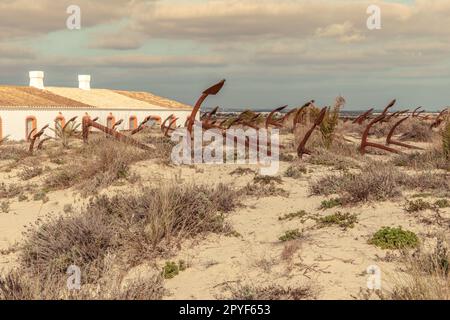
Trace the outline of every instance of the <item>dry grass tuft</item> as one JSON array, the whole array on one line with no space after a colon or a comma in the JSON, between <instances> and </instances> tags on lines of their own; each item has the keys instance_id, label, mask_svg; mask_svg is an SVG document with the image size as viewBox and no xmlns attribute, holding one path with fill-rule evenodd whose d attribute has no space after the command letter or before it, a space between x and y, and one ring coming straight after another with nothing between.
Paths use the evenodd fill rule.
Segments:
<instances>
[{"instance_id":1,"label":"dry grass tuft","mask_svg":"<svg viewBox=\"0 0 450 320\"><path fill-rule=\"evenodd\" d=\"M102 139L83 147L80 152L84 160L75 158L69 163L54 171L51 175L47 176L44 182L44 187L49 190L65 189L75 186L85 195L91 195L110 185L120 179L125 179L130 176L130 165L134 163L145 159L149 157L148 153L142 151L132 146L116 142L110 139Z\"/></svg>"},{"instance_id":2,"label":"dry grass tuft","mask_svg":"<svg viewBox=\"0 0 450 320\"><path fill-rule=\"evenodd\" d=\"M358 168L359 164L353 159L347 156L342 155L338 152L328 150L321 148L316 149L308 160L309 163L317 165L330 166L335 168L339 170L344 170L352 168Z\"/></svg>"},{"instance_id":3,"label":"dry grass tuft","mask_svg":"<svg viewBox=\"0 0 450 320\"><path fill-rule=\"evenodd\" d=\"M438 240L435 249L431 252L427 252L422 248L412 253L408 252L404 252L402 256L402 260L404 267L404 272L393 279L393 289L388 291L381 292L380 297L387 300L450 300L450 282L449 267L450 257L448 251L448 245L442 240Z\"/></svg>"},{"instance_id":4,"label":"dry grass tuft","mask_svg":"<svg viewBox=\"0 0 450 320\"><path fill-rule=\"evenodd\" d=\"M53 297L64 296L65 284L60 281L64 276L69 265L79 266L82 271L83 285L94 285L99 284L108 265L107 257L115 256L125 269L140 264L146 258L151 259L163 252L169 251L182 240L202 233L213 232L229 233L231 229L225 221L225 214L238 205L238 194L223 184L215 187L190 185L184 186L173 185L168 187L152 188L144 188L137 193L123 194L110 197L100 196L93 199L82 212L65 215L39 222L26 231L19 258L20 268L20 277L11 276L2 282L2 295L7 297L36 294L44 285L52 285ZM140 292L128 292L124 297L141 296ZM139 285L139 290L148 293L150 289L144 285ZM22 279L28 279L28 284L23 284ZM38 288L34 290L26 288Z\"/></svg>"},{"instance_id":5,"label":"dry grass tuft","mask_svg":"<svg viewBox=\"0 0 450 320\"><path fill-rule=\"evenodd\" d=\"M448 175L428 172L411 175L402 172L393 166L383 163L378 163L374 162L361 169L361 173L344 173L340 175L329 175L315 181L310 184L310 192L314 195L324 195L339 194L344 203L355 203L369 201L381 201L400 196L402 188L422 191L429 190L450 190L450 180Z\"/></svg>"},{"instance_id":6,"label":"dry grass tuft","mask_svg":"<svg viewBox=\"0 0 450 320\"><path fill-rule=\"evenodd\" d=\"M314 299L315 295L313 291L310 286L305 286L294 288L289 287L285 288L277 285L273 285L265 287L261 287L249 285L238 285L233 287L229 287L229 291L231 292L231 300L299 300L309 300Z\"/></svg>"}]
</instances>

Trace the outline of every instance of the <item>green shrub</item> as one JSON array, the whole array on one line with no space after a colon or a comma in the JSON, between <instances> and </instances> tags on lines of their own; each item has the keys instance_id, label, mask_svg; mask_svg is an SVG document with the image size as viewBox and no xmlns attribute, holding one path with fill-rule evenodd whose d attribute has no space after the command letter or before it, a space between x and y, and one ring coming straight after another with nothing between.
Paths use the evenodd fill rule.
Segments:
<instances>
[{"instance_id":1,"label":"green shrub","mask_svg":"<svg viewBox=\"0 0 450 320\"><path fill-rule=\"evenodd\" d=\"M167 261L164 267L163 266L162 276L166 279L171 279L178 275L180 271L184 271L188 268L187 263L183 260L179 260L179 262L178 263L171 261Z\"/></svg>"},{"instance_id":2,"label":"green shrub","mask_svg":"<svg viewBox=\"0 0 450 320\"><path fill-rule=\"evenodd\" d=\"M318 220L320 225L323 226L336 225L344 229L344 230L348 228L353 228L358 221L357 215L355 214L337 212L337 213L323 217L322 217Z\"/></svg>"},{"instance_id":3,"label":"green shrub","mask_svg":"<svg viewBox=\"0 0 450 320\"><path fill-rule=\"evenodd\" d=\"M450 206L450 201L446 199L441 199L437 200L434 204L437 208L449 208Z\"/></svg>"},{"instance_id":4,"label":"green shrub","mask_svg":"<svg viewBox=\"0 0 450 320\"><path fill-rule=\"evenodd\" d=\"M447 118L443 131L442 135L443 149L444 156L445 156L447 160L450 160L450 113L447 117Z\"/></svg>"},{"instance_id":5,"label":"green shrub","mask_svg":"<svg viewBox=\"0 0 450 320\"><path fill-rule=\"evenodd\" d=\"M332 198L334 199L327 200L323 200L321 203L320 209L324 210L325 209L330 209L339 206L343 205L342 204L342 200L339 198Z\"/></svg>"},{"instance_id":6,"label":"green shrub","mask_svg":"<svg viewBox=\"0 0 450 320\"><path fill-rule=\"evenodd\" d=\"M269 185L273 183L282 184L283 182L281 177L277 176L258 175L256 175L253 180L256 183L263 185Z\"/></svg>"},{"instance_id":7,"label":"green shrub","mask_svg":"<svg viewBox=\"0 0 450 320\"><path fill-rule=\"evenodd\" d=\"M306 211L302 210L299 211L295 212L283 215L284 216L279 217L280 222L281 221L286 220L292 220L298 218L302 218L309 214Z\"/></svg>"},{"instance_id":8,"label":"green shrub","mask_svg":"<svg viewBox=\"0 0 450 320\"><path fill-rule=\"evenodd\" d=\"M404 207L405 211L412 213L413 212L417 212L426 210L431 209L433 208L431 204L421 199L416 199L418 200L411 201L407 201L407 202L405 209Z\"/></svg>"},{"instance_id":9,"label":"green shrub","mask_svg":"<svg viewBox=\"0 0 450 320\"><path fill-rule=\"evenodd\" d=\"M303 236L301 232L297 229L293 229L295 230L290 230L286 231L283 235L279 237L279 240L283 242L295 240L300 238Z\"/></svg>"},{"instance_id":10,"label":"green shrub","mask_svg":"<svg viewBox=\"0 0 450 320\"><path fill-rule=\"evenodd\" d=\"M416 234L411 231L404 230L400 227L395 228L387 227L383 227L372 236L368 243L374 245L383 249L397 249L414 248L419 245L419 240Z\"/></svg>"},{"instance_id":11,"label":"green shrub","mask_svg":"<svg viewBox=\"0 0 450 320\"><path fill-rule=\"evenodd\" d=\"M3 213L9 213L10 207L10 203L8 201L5 201L1 202L0 208Z\"/></svg>"},{"instance_id":12,"label":"green shrub","mask_svg":"<svg viewBox=\"0 0 450 320\"><path fill-rule=\"evenodd\" d=\"M303 174L305 174L307 173L307 169L303 166L297 165L293 165L289 166L285 173L285 176L288 177L292 178L297 179L303 176Z\"/></svg>"},{"instance_id":13,"label":"green shrub","mask_svg":"<svg viewBox=\"0 0 450 320\"><path fill-rule=\"evenodd\" d=\"M170 262L168 261L163 268L163 277L166 279L171 279L178 275L180 270L178 264L174 262Z\"/></svg>"},{"instance_id":14,"label":"green shrub","mask_svg":"<svg viewBox=\"0 0 450 320\"><path fill-rule=\"evenodd\" d=\"M34 194L33 199L35 201L43 201L41 202L45 203L49 201L49 199L46 192L43 190L41 190Z\"/></svg>"}]
</instances>

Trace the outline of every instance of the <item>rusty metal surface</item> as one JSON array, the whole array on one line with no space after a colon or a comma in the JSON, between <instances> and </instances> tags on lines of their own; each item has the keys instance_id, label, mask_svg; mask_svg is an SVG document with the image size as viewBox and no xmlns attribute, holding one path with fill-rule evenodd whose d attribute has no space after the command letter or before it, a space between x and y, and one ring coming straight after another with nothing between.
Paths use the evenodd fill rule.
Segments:
<instances>
[{"instance_id":1,"label":"rusty metal surface","mask_svg":"<svg viewBox=\"0 0 450 320\"><path fill-rule=\"evenodd\" d=\"M397 141L393 139L392 138L395 131L398 126L399 126L411 116L408 115L395 123L393 127L390 130L386 139L386 145L394 144L395 145L401 146L406 148L413 149L421 150L423 149L412 145L411 145Z\"/></svg>"},{"instance_id":2,"label":"rusty metal surface","mask_svg":"<svg viewBox=\"0 0 450 320\"><path fill-rule=\"evenodd\" d=\"M363 122L373 113L374 109L375 108L371 108L356 118L353 122L353 124L357 124L362 125Z\"/></svg>"},{"instance_id":3,"label":"rusty metal surface","mask_svg":"<svg viewBox=\"0 0 450 320\"><path fill-rule=\"evenodd\" d=\"M187 122L185 126L186 126L190 134L192 134L192 130L197 114L199 111L203 102L204 102L209 95L215 95L221 90L224 85L226 81L225 79L209 88L204 91L197 101L193 109L191 114L188 118Z\"/></svg>"},{"instance_id":4,"label":"rusty metal surface","mask_svg":"<svg viewBox=\"0 0 450 320\"><path fill-rule=\"evenodd\" d=\"M94 121L89 118L89 116L84 116L82 122L82 128L83 132L82 134L84 143L88 143L89 135L89 127L93 127L111 136L117 140L124 143L137 147L143 150L149 151L152 150L150 147L137 141L132 138L105 126L101 125Z\"/></svg>"},{"instance_id":5,"label":"rusty metal surface","mask_svg":"<svg viewBox=\"0 0 450 320\"><path fill-rule=\"evenodd\" d=\"M376 124L380 122L385 118L388 111L391 107L395 104L396 100L393 100L386 106L382 113L370 122L369 123L366 128L362 136L361 140L361 144L359 149L361 154L363 155L366 153L366 149L367 147L371 147L381 149L389 152L396 153L400 153L398 150L388 147L384 145L368 141L368 136L371 128Z\"/></svg>"},{"instance_id":6,"label":"rusty metal surface","mask_svg":"<svg viewBox=\"0 0 450 320\"><path fill-rule=\"evenodd\" d=\"M52 139L51 137L47 137L45 138L40 140L39 144L38 145L37 150L42 150L43 148L44 143Z\"/></svg>"},{"instance_id":7,"label":"rusty metal surface","mask_svg":"<svg viewBox=\"0 0 450 320\"><path fill-rule=\"evenodd\" d=\"M50 126L47 124L39 131L35 134L33 134L36 130L37 129L33 129L28 136L28 138L30 142L29 149L29 153L32 154L33 154L34 150L34 145L35 147L36 140L40 139L40 138L45 132L45 130Z\"/></svg>"},{"instance_id":8,"label":"rusty metal surface","mask_svg":"<svg viewBox=\"0 0 450 320\"><path fill-rule=\"evenodd\" d=\"M307 142L316 128L316 127L320 125L324 119L325 116L328 109L327 107L324 107L319 114L312 127L310 128L301 141L297 149L297 153L299 157L299 158L303 158L303 154L310 154L311 152L305 148Z\"/></svg>"},{"instance_id":9,"label":"rusty metal surface","mask_svg":"<svg viewBox=\"0 0 450 320\"><path fill-rule=\"evenodd\" d=\"M433 122L431 123L430 128L431 129L439 127L440 125L444 120L444 115L447 114L449 109L446 108L441 111L440 112Z\"/></svg>"},{"instance_id":10,"label":"rusty metal surface","mask_svg":"<svg viewBox=\"0 0 450 320\"><path fill-rule=\"evenodd\" d=\"M282 106L275 109L270 112L266 119L265 126L266 130L267 129L271 126L274 126L279 128L283 126L282 125L280 122L280 119L275 119L273 118L275 114L282 111L286 108L287 108L287 105L283 106Z\"/></svg>"},{"instance_id":11,"label":"rusty metal surface","mask_svg":"<svg viewBox=\"0 0 450 320\"><path fill-rule=\"evenodd\" d=\"M176 128L176 123L178 119L178 117L177 119L176 117L172 119L170 123L166 128L164 134L166 137L170 137L170 134L168 134L176 129L172 127L175 126Z\"/></svg>"},{"instance_id":12,"label":"rusty metal surface","mask_svg":"<svg viewBox=\"0 0 450 320\"><path fill-rule=\"evenodd\" d=\"M299 108L293 120L293 130L295 131L297 124L301 122L301 118L304 116L304 112L309 106L313 105L315 101L313 100L311 100Z\"/></svg>"}]
</instances>

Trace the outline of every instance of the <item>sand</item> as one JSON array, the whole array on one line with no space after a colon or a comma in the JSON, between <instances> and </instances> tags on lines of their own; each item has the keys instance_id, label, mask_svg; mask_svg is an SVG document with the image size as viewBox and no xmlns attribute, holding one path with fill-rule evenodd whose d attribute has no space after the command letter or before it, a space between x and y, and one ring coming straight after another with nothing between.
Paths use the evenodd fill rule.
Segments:
<instances>
[{"instance_id":1,"label":"sand","mask_svg":"<svg viewBox=\"0 0 450 320\"><path fill-rule=\"evenodd\" d=\"M242 205L226 218L237 233L231 236L212 234L184 241L173 257L157 260L158 265L162 267L166 261L185 260L190 266L172 279L165 280L165 287L169 290L164 299L211 299L229 296L229 287L237 284L262 286L279 285L293 288L309 284L314 290L316 299L353 299L359 297L360 290L365 290L367 280L366 269L373 264L381 267L383 286L389 287L391 279L400 266L396 262L383 259L387 252L366 243L370 236L383 226L399 226L414 231L422 238L429 242L437 232L448 232L448 227L423 223L419 217L406 213L403 208L408 194L401 198L390 201L366 204L354 207L320 210L319 206L324 197L309 196L308 183L334 170L328 167L305 164L309 172L299 179L283 177L281 188L289 192L289 197L245 198ZM16 264L17 252L7 252L10 246L23 240L22 233L28 225L47 215L65 214L63 210L65 204L81 206L83 202L73 189L49 193L49 202L36 201L20 202L13 200L9 213L0 213L0 256L0 268L5 272L14 268ZM232 184L237 187L243 187L254 178L251 174L238 177L229 175L238 165L196 165L192 167L164 167L151 161L144 161L134 165L132 169L141 175L143 181L155 184L165 181L211 184L219 182ZM334 226L315 228L312 220L303 222L299 219L288 221L280 221L279 216L300 210L304 210L319 217L340 211L358 214L359 221L354 228L345 230ZM283 251L286 245L277 239L286 231L294 229L305 230L304 237L295 241L299 249L289 258L283 258ZM0 173L0 181L17 182L16 171ZM281 162L280 175L288 168L289 162ZM128 187L111 187L107 192L114 193ZM442 209L443 215L450 218L450 209ZM256 166L240 166L256 169Z\"/></svg>"}]
</instances>

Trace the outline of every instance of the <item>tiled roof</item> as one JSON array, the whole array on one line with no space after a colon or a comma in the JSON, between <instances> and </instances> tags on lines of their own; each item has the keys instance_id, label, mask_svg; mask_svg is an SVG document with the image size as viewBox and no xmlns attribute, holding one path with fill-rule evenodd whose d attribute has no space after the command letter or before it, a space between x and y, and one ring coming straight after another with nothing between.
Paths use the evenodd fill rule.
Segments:
<instances>
[{"instance_id":1,"label":"tiled roof","mask_svg":"<svg viewBox=\"0 0 450 320\"><path fill-rule=\"evenodd\" d=\"M19 108L23 106L44 107L86 108L91 106L75 100L54 94L46 90L41 90L31 87L5 86L0 86L0 107Z\"/></svg>"},{"instance_id":2,"label":"tiled roof","mask_svg":"<svg viewBox=\"0 0 450 320\"><path fill-rule=\"evenodd\" d=\"M160 106L169 109L184 109L189 110L193 107L182 103L152 94L147 92L143 92L125 91L115 90L118 94L124 95L133 99L144 101L151 104Z\"/></svg>"},{"instance_id":3,"label":"tiled roof","mask_svg":"<svg viewBox=\"0 0 450 320\"><path fill-rule=\"evenodd\" d=\"M159 109L172 109L189 110L193 108L190 106L145 92L140 92L118 91L106 89L99 89L83 90L75 88L46 87L45 91L30 87L8 86L0 86L0 108L5 109L39 108L46 109L52 109L56 108L63 109L73 108L120 109L140 109L144 110Z\"/></svg>"}]
</instances>

